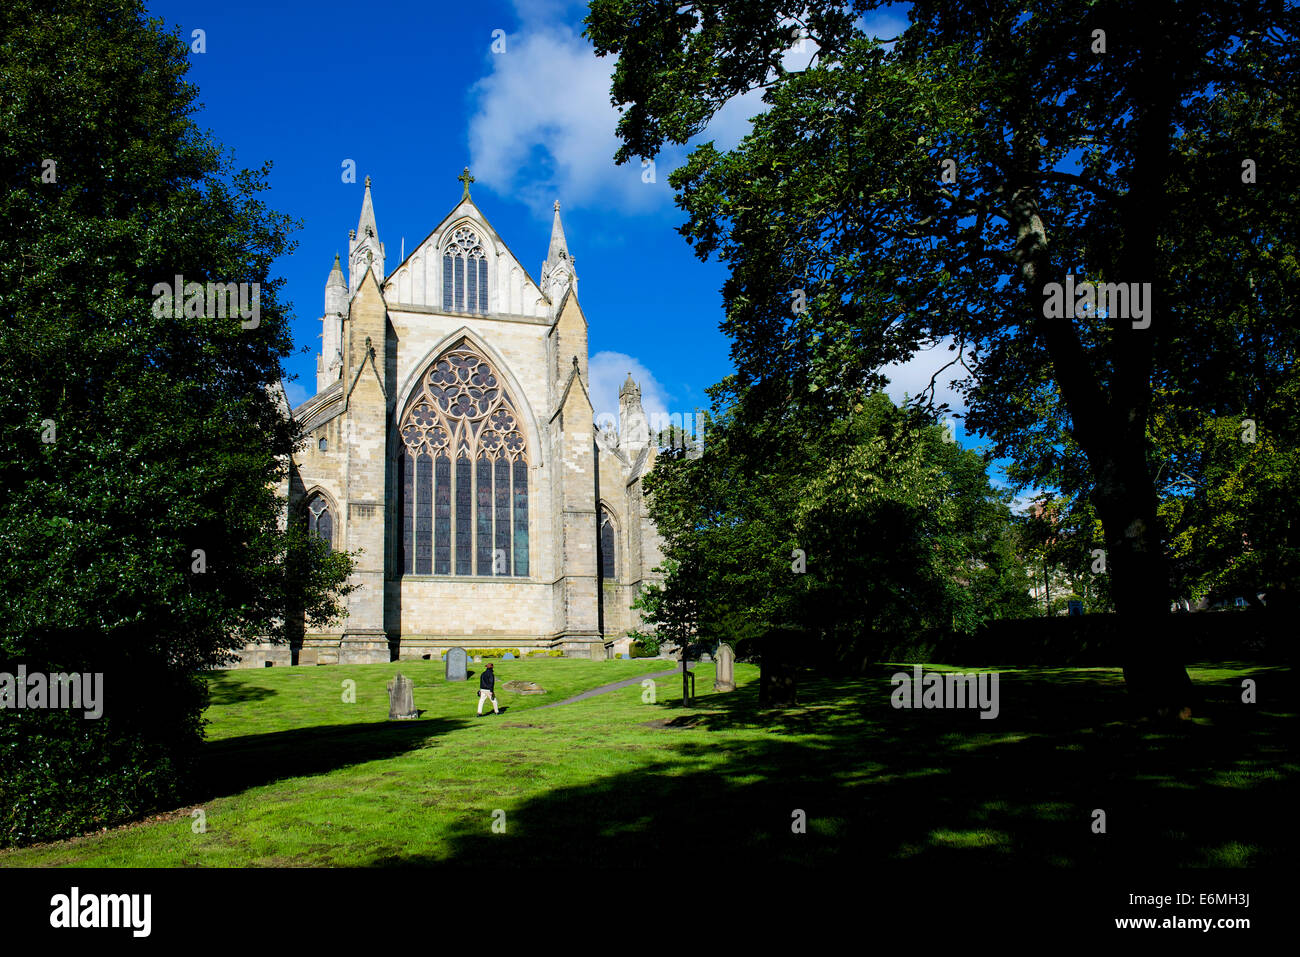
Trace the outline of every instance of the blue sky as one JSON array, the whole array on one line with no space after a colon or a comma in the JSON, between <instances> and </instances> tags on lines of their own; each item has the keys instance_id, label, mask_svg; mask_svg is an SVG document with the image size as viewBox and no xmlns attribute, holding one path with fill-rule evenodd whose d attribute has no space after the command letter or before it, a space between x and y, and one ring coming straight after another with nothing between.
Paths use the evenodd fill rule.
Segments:
<instances>
[{"instance_id":1,"label":"blue sky","mask_svg":"<svg viewBox=\"0 0 1300 957\"><path fill-rule=\"evenodd\" d=\"M617 388L629 370L641 382L648 412L689 413L709 405L704 389L732 371L728 341L719 330L723 266L698 261L675 229L685 218L673 203L667 174L684 160L688 149L671 147L657 158L652 183L639 165L614 165L616 111L608 101L612 59L598 59L581 35L585 4L554 0L469 3L269 3L156 1L147 8L188 39L203 29L206 52L192 54L189 78L200 90L197 124L234 152L238 168L272 162L268 205L303 221L295 250L275 264L291 306L296 353L287 363L289 396L294 406L313 394L325 281L336 251L346 259L348 230L356 226L365 176L369 175L388 269L400 264L402 248L413 249L460 199L462 167L472 167L474 199L536 281L547 249L553 200L560 199L566 235L578 269L580 298L589 321L592 391L597 413L617 408ZM702 137L726 149L738 142L761 105L756 92L729 103ZM895 371L891 395L919 391L942 348ZM906 21L898 12L879 16L877 33L896 33ZM343 163L356 164L356 183L343 182ZM961 400L944 388L941 392L958 409ZM788 56L790 67L813 52Z\"/></svg>"}]
</instances>

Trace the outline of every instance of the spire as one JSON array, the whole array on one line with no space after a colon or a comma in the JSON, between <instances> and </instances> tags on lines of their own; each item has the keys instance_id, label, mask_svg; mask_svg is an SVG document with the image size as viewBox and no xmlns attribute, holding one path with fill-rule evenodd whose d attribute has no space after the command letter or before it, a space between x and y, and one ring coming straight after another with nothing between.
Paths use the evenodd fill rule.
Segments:
<instances>
[{"instance_id":1,"label":"spire","mask_svg":"<svg viewBox=\"0 0 1300 957\"><path fill-rule=\"evenodd\" d=\"M560 204L557 199L554 204L554 212L552 230L547 256L542 266L540 287L543 294L550 302L553 308L558 307L567 291L572 289L576 296L576 287L577 279L574 261L567 248L567 243L560 217Z\"/></svg>"},{"instance_id":2,"label":"spire","mask_svg":"<svg viewBox=\"0 0 1300 957\"><path fill-rule=\"evenodd\" d=\"M384 246L379 240L371 189L371 178L366 176L362 206L357 229L350 234L349 249L349 292L355 293L367 269L374 269L377 281L382 283L386 274L384 266Z\"/></svg>"},{"instance_id":3,"label":"spire","mask_svg":"<svg viewBox=\"0 0 1300 957\"><path fill-rule=\"evenodd\" d=\"M378 232L373 206L371 191L371 177L365 176L365 188L361 212L357 229L357 237L364 240L365 236L377 236Z\"/></svg>"},{"instance_id":4,"label":"spire","mask_svg":"<svg viewBox=\"0 0 1300 957\"><path fill-rule=\"evenodd\" d=\"M632 378L630 371L629 371L626 379L619 393L620 397L632 393L636 393L639 397L640 390L638 385Z\"/></svg>"},{"instance_id":5,"label":"spire","mask_svg":"<svg viewBox=\"0 0 1300 957\"><path fill-rule=\"evenodd\" d=\"M346 280L342 272L339 254L336 252L334 262L327 281L327 286L340 285L346 287Z\"/></svg>"},{"instance_id":6,"label":"spire","mask_svg":"<svg viewBox=\"0 0 1300 957\"><path fill-rule=\"evenodd\" d=\"M552 229L547 257L548 263L555 264L560 258L569 259L566 239L561 222L560 211L560 204L557 199L554 204L554 212Z\"/></svg>"}]
</instances>

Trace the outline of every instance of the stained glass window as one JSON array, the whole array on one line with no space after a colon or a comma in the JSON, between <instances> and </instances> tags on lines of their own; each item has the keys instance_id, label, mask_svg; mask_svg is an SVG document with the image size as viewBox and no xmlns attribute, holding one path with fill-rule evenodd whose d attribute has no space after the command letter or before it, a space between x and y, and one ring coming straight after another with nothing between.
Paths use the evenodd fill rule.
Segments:
<instances>
[{"instance_id":1,"label":"stained glass window","mask_svg":"<svg viewBox=\"0 0 1300 957\"><path fill-rule=\"evenodd\" d=\"M510 559L511 519L510 465L504 458L498 458L495 463L496 537L495 549L498 554L494 554L494 573L509 574L511 566Z\"/></svg>"},{"instance_id":2,"label":"stained glass window","mask_svg":"<svg viewBox=\"0 0 1300 957\"><path fill-rule=\"evenodd\" d=\"M616 581L616 532L612 518L607 510L602 507L599 542L601 575L605 581Z\"/></svg>"},{"instance_id":3,"label":"stained glass window","mask_svg":"<svg viewBox=\"0 0 1300 957\"><path fill-rule=\"evenodd\" d=\"M427 574L432 573L432 520L433 480L432 457L425 450L416 457L416 486L414 511L416 518L416 574Z\"/></svg>"},{"instance_id":4,"label":"stained glass window","mask_svg":"<svg viewBox=\"0 0 1300 957\"><path fill-rule=\"evenodd\" d=\"M514 465L514 513L515 523L514 546L514 575L527 577L529 564L528 559L528 534L527 511L528 507L527 466L523 460L515 460Z\"/></svg>"},{"instance_id":5,"label":"stained glass window","mask_svg":"<svg viewBox=\"0 0 1300 957\"><path fill-rule=\"evenodd\" d=\"M402 569L404 574L528 576L528 448L513 402L490 365L464 339L432 364L408 403L399 428L403 443L399 478L402 494Z\"/></svg>"},{"instance_id":6,"label":"stained glass window","mask_svg":"<svg viewBox=\"0 0 1300 957\"><path fill-rule=\"evenodd\" d=\"M451 564L451 486L450 461L444 449L437 456L435 462L436 487L435 492L435 543L434 547L435 561L435 574L444 575L450 574Z\"/></svg>"},{"instance_id":7,"label":"stained glass window","mask_svg":"<svg viewBox=\"0 0 1300 957\"><path fill-rule=\"evenodd\" d=\"M332 548L333 546L333 520L328 501L321 494L317 493L308 500L306 507L309 532L324 540Z\"/></svg>"},{"instance_id":8,"label":"stained glass window","mask_svg":"<svg viewBox=\"0 0 1300 957\"><path fill-rule=\"evenodd\" d=\"M477 490L478 540L477 571L478 575L492 575L492 527L493 521L491 460L485 452L480 452L477 462Z\"/></svg>"},{"instance_id":9,"label":"stained glass window","mask_svg":"<svg viewBox=\"0 0 1300 957\"><path fill-rule=\"evenodd\" d=\"M462 227L456 230L444 250L443 263L443 306L446 311L486 314L488 310L488 278L486 254L476 234L470 228Z\"/></svg>"},{"instance_id":10,"label":"stained glass window","mask_svg":"<svg viewBox=\"0 0 1300 957\"><path fill-rule=\"evenodd\" d=\"M456 473L456 575L472 575L472 535L473 527L471 514L472 508L471 461L465 453L458 458Z\"/></svg>"}]
</instances>

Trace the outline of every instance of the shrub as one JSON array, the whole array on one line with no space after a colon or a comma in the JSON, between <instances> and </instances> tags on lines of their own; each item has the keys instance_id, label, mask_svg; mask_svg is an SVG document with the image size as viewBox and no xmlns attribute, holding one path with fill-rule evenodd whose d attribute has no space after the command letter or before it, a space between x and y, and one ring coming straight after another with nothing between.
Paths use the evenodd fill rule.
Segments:
<instances>
[{"instance_id":1,"label":"shrub","mask_svg":"<svg viewBox=\"0 0 1300 957\"><path fill-rule=\"evenodd\" d=\"M639 647L643 650L643 654L638 654L634 651L630 651L631 657L653 657L659 654L662 640L655 632L644 632L635 629L628 632L628 636L633 639L632 644L633 648Z\"/></svg>"}]
</instances>

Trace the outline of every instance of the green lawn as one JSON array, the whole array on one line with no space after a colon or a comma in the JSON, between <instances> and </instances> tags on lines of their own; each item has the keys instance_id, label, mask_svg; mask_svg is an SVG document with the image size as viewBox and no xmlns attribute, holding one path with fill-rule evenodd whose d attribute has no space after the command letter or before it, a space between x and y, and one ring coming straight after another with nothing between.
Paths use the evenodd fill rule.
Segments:
<instances>
[{"instance_id":1,"label":"green lawn","mask_svg":"<svg viewBox=\"0 0 1300 957\"><path fill-rule=\"evenodd\" d=\"M803 678L800 706L781 713L757 709L757 667L737 665L738 692L712 694L713 665L698 666L696 706L682 708L680 679L658 682L656 703L644 703L639 684L557 709L535 709L588 688L665 668L665 661L534 660L498 662L499 680L536 680L552 693L523 697L499 690L502 717L474 717L476 680L448 685L437 662L238 671L215 674L205 759L205 833L193 833L189 807L159 819L53 845L0 852L0 866L335 866L454 863L499 866L587 863L632 866L711 848L736 864L826 863L832 859L993 865L1128 866L1239 866L1279 863L1294 852L1297 763L1289 744L1296 698L1289 669L1237 663L1192 671L1206 703L1201 716L1174 731L1124 719L1123 679L1115 669L1001 669L999 718L980 721L977 712L894 710L889 675L910 666L882 666L868 678ZM388 723L385 682L397 669L414 678L419 720ZM1240 703L1242 677L1258 682L1260 704ZM790 833L794 810L807 813L808 834ZM1107 834L1091 833L1092 811L1106 811ZM343 702L343 682L356 681L356 703ZM504 811L505 833L491 829L496 811Z\"/></svg>"}]
</instances>

